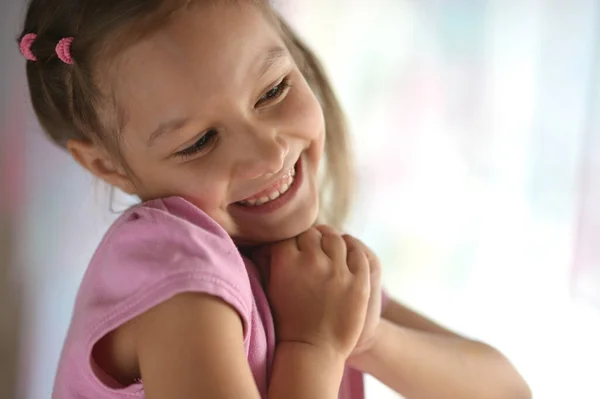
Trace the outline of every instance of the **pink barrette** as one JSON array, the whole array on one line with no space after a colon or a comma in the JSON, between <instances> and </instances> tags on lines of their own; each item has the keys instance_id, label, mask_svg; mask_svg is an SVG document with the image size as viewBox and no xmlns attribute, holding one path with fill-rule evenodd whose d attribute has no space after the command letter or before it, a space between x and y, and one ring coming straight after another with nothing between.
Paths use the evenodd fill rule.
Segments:
<instances>
[{"instance_id":1,"label":"pink barrette","mask_svg":"<svg viewBox=\"0 0 600 399\"><path fill-rule=\"evenodd\" d=\"M37 36L35 33L29 33L25 35L24 35L20 43L20 51L25 58L30 61L37 61L37 59L31 50L31 47Z\"/></svg>"},{"instance_id":2,"label":"pink barrette","mask_svg":"<svg viewBox=\"0 0 600 399\"><path fill-rule=\"evenodd\" d=\"M71 54L71 44L75 38L72 37L65 37L59 41L56 47L56 53L58 56L58 58L66 64L73 65L73 60Z\"/></svg>"}]
</instances>

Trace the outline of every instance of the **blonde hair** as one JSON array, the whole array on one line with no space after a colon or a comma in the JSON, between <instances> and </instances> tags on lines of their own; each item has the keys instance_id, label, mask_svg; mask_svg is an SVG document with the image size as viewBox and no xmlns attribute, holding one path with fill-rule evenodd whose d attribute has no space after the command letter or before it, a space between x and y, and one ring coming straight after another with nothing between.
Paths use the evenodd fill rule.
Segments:
<instances>
[{"instance_id":1,"label":"blonde hair","mask_svg":"<svg viewBox=\"0 0 600 399\"><path fill-rule=\"evenodd\" d=\"M131 32L131 25L136 27L137 38L161 27L167 17L193 1L189 0L139 0L135 1L107 0L32 0L29 5L23 31L18 40L29 33L36 33L37 37L31 48L37 62L27 62L27 76L32 104L41 125L52 141L65 149L68 140L75 139L98 143L105 146L115 157L120 158L117 131L119 112L113 100L101 94L95 76L100 58L118 51L115 47L125 45L122 40L113 40L124 31ZM351 157L350 142L344 115L323 67L317 57L300 38L289 25L266 1L256 0L252 4L258 5L268 18L276 24L293 58L320 102L325 116L326 131L324 164L320 184L321 209L318 222L341 227L350 209L354 178ZM59 40L71 36L75 36L70 52L75 60L74 65L67 65L59 60L54 49ZM108 49L106 43L119 43Z\"/></svg>"}]
</instances>

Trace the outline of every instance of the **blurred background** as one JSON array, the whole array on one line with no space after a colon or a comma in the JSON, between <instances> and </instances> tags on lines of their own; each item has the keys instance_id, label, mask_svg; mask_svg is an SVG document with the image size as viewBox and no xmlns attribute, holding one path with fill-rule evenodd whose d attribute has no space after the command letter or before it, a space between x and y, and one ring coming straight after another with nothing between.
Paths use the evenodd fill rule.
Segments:
<instances>
[{"instance_id":1,"label":"blurred background","mask_svg":"<svg viewBox=\"0 0 600 399\"><path fill-rule=\"evenodd\" d=\"M595 0L489 0L277 0L277 6L323 59L345 108L352 127L360 181L358 200L349 230L371 245L384 263L384 281L391 295L451 328L494 345L506 354L530 383L536 399L600 399L600 103L600 3ZM49 399L55 369L78 285L93 250L116 214L111 213L106 189L94 181L44 138L33 116L27 96L24 67L16 42L25 7L23 0L5 0L0 3L0 255L0 398ZM399 397L369 378L367 387L370 398Z\"/></svg>"}]
</instances>

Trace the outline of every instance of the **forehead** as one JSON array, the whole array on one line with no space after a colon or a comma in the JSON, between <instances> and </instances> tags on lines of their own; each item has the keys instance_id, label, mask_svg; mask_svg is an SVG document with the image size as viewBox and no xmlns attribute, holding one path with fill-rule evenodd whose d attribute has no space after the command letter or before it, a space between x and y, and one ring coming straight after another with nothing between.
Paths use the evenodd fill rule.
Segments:
<instances>
[{"instance_id":1,"label":"forehead","mask_svg":"<svg viewBox=\"0 0 600 399\"><path fill-rule=\"evenodd\" d=\"M164 118L181 118L199 110L206 103L215 101L229 92L233 94L246 84L254 68L260 68L255 61L275 46L283 46L282 38L260 10L250 5L241 5L236 2L218 2L209 6L193 6L180 10L168 25L131 46L116 57L111 68L109 78L118 107L124 111L127 126L136 130L150 128Z\"/></svg>"}]
</instances>

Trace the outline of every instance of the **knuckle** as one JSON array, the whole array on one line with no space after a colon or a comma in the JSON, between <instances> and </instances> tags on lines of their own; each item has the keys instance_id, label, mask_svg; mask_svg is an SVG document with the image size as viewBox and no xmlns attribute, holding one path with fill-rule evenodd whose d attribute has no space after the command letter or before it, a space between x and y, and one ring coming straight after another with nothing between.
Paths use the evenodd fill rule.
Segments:
<instances>
[{"instance_id":1,"label":"knuckle","mask_svg":"<svg viewBox=\"0 0 600 399\"><path fill-rule=\"evenodd\" d=\"M327 242L327 244L338 246L343 245L345 245L344 241L339 236L335 235L328 234L324 234L323 236L323 240Z\"/></svg>"},{"instance_id":2,"label":"knuckle","mask_svg":"<svg viewBox=\"0 0 600 399\"><path fill-rule=\"evenodd\" d=\"M356 241L356 239L353 235L346 233L347 234L343 234L344 239L354 241Z\"/></svg>"},{"instance_id":3,"label":"knuckle","mask_svg":"<svg viewBox=\"0 0 600 399\"><path fill-rule=\"evenodd\" d=\"M307 256L309 264L318 268L322 268L324 265L323 258L320 256L315 252L310 252Z\"/></svg>"},{"instance_id":4,"label":"knuckle","mask_svg":"<svg viewBox=\"0 0 600 399\"><path fill-rule=\"evenodd\" d=\"M381 263L377 257L373 256L372 260L370 263L370 267L372 272L381 272L382 270L382 268Z\"/></svg>"},{"instance_id":5,"label":"knuckle","mask_svg":"<svg viewBox=\"0 0 600 399\"><path fill-rule=\"evenodd\" d=\"M362 243L357 239L353 236L349 234L345 234L342 236L344 239L344 240L357 246L358 247L360 247Z\"/></svg>"},{"instance_id":6,"label":"knuckle","mask_svg":"<svg viewBox=\"0 0 600 399\"><path fill-rule=\"evenodd\" d=\"M318 228L313 226L313 227L310 228L304 233L309 234L316 235L320 235L321 233Z\"/></svg>"},{"instance_id":7,"label":"knuckle","mask_svg":"<svg viewBox=\"0 0 600 399\"><path fill-rule=\"evenodd\" d=\"M299 236L301 237L311 237L309 236L314 235L314 231L311 227L311 229L309 229L304 232Z\"/></svg>"},{"instance_id":8,"label":"knuckle","mask_svg":"<svg viewBox=\"0 0 600 399\"><path fill-rule=\"evenodd\" d=\"M338 231L333 227L328 225L320 225L316 227L320 232L324 234L339 235Z\"/></svg>"},{"instance_id":9,"label":"knuckle","mask_svg":"<svg viewBox=\"0 0 600 399\"><path fill-rule=\"evenodd\" d=\"M355 285L354 286L354 291L356 296L362 299L368 299L370 296L370 285L363 281L356 281Z\"/></svg>"},{"instance_id":10,"label":"knuckle","mask_svg":"<svg viewBox=\"0 0 600 399\"><path fill-rule=\"evenodd\" d=\"M367 256L365 255L367 254L362 253L360 257L360 266L366 269L368 269L370 268L370 264Z\"/></svg>"},{"instance_id":11,"label":"knuckle","mask_svg":"<svg viewBox=\"0 0 600 399\"><path fill-rule=\"evenodd\" d=\"M370 271L370 267L368 259L364 253L360 252L358 254L357 252L356 263L356 267L362 269L369 271Z\"/></svg>"},{"instance_id":12,"label":"knuckle","mask_svg":"<svg viewBox=\"0 0 600 399\"><path fill-rule=\"evenodd\" d=\"M324 258L315 252L308 252L304 257L301 262L303 263L303 267L309 268L312 270L321 270L326 268L326 262Z\"/></svg>"},{"instance_id":13,"label":"knuckle","mask_svg":"<svg viewBox=\"0 0 600 399\"><path fill-rule=\"evenodd\" d=\"M366 256L364 252L355 250L353 250L349 252L349 257L351 257L352 261L356 263L358 265L368 264L368 261Z\"/></svg>"}]
</instances>

